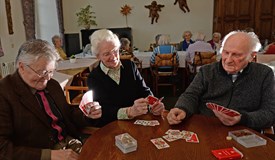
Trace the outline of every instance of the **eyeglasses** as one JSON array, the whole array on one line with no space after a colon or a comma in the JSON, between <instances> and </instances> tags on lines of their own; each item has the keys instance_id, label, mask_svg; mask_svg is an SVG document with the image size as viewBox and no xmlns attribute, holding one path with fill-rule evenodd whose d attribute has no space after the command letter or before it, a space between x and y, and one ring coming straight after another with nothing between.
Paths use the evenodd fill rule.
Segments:
<instances>
[{"instance_id":1,"label":"eyeglasses","mask_svg":"<svg viewBox=\"0 0 275 160\"><path fill-rule=\"evenodd\" d=\"M28 65L24 65L26 66L30 69L35 73L36 73L37 76L41 78L44 77L49 76L53 76L53 75L55 71L56 70L50 71L45 70L41 72L40 73L36 71L31 67Z\"/></svg>"},{"instance_id":2,"label":"eyeglasses","mask_svg":"<svg viewBox=\"0 0 275 160\"><path fill-rule=\"evenodd\" d=\"M118 54L119 52L119 48L116 48L108 52L102 53L103 56L108 57L112 54Z\"/></svg>"}]
</instances>

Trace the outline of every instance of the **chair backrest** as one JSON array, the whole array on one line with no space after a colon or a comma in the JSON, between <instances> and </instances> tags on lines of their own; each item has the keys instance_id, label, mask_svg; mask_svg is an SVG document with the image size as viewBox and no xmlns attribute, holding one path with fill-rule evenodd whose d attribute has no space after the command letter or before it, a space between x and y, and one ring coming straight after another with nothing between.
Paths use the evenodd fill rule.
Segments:
<instances>
[{"instance_id":1,"label":"chair backrest","mask_svg":"<svg viewBox=\"0 0 275 160\"><path fill-rule=\"evenodd\" d=\"M203 65L212 63L217 61L216 58L216 54L212 52L195 52L194 63L192 63L196 66L201 66Z\"/></svg>"},{"instance_id":2,"label":"chair backrest","mask_svg":"<svg viewBox=\"0 0 275 160\"><path fill-rule=\"evenodd\" d=\"M153 64L151 64L151 69L152 67L155 68L157 71L160 68L167 67L171 67L171 71L175 72L176 73L178 69L179 63L177 60L177 58L176 53L169 53L167 54L156 54L155 59L155 63Z\"/></svg>"}]
</instances>

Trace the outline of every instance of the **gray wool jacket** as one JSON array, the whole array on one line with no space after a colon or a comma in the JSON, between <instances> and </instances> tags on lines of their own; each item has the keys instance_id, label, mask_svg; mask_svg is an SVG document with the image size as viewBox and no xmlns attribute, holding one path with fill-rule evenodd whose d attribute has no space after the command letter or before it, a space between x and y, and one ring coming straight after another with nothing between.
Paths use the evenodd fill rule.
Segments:
<instances>
[{"instance_id":1,"label":"gray wool jacket","mask_svg":"<svg viewBox=\"0 0 275 160\"><path fill-rule=\"evenodd\" d=\"M175 106L176 107L185 110L188 116L195 114L202 114L210 116L214 116L213 112L205 106L207 102L212 102L237 111L241 113L241 120L239 123L253 129L257 130L268 127L274 124L275 120L275 87L274 74L271 68L262 64L251 62L239 75L233 84L231 77L223 68L221 62L217 62L201 67L199 71L190 85L186 90L179 98Z\"/></svg>"}]
</instances>

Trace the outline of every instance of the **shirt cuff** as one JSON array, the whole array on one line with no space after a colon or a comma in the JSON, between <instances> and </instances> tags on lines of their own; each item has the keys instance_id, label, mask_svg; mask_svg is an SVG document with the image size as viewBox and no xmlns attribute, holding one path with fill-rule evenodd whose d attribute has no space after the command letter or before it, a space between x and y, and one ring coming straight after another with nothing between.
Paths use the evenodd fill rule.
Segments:
<instances>
[{"instance_id":1,"label":"shirt cuff","mask_svg":"<svg viewBox=\"0 0 275 160\"><path fill-rule=\"evenodd\" d=\"M121 120L126 119L132 119L128 117L127 113L127 109L128 107L124 108L120 108L117 113L117 119Z\"/></svg>"},{"instance_id":2,"label":"shirt cuff","mask_svg":"<svg viewBox=\"0 0 275 160\"><path fill-rule=\"evenodd\" d=\"M42 149L41 158L41 160L51 160L51 150L49 149Z\"/></svg>"}]
</instances>

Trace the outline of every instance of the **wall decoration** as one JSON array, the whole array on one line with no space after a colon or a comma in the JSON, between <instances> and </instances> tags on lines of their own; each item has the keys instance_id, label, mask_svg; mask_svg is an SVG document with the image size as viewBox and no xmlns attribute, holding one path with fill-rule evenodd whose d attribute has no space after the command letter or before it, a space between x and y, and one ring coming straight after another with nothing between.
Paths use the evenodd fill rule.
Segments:
<instances>
[{"instance_id":1,"label":"wall decoration","mask_svg":"<svg viewBox=\"0 0 275 160\"><path fill-rule=\"evenodd\" d=\"M186 13L186 9L189 13L190 11L190 10L187 4L187 0L175 0L174 5L176 5L178 1L179 7L184 13Z\"/></svg>"},{"instance_id":2,"label":"wall decoration","mask_svg":"<svg viewBox=\"0 0 275 160\"><path fill-rule=\"evenodd\" d=\"M151 4L152 5L145 5L145 8L149 9L149 17L151 17L151 24L155 23L154 22L154 19L157 24L159 17L158 11L159 12L161 11L161 7L162 8L166 5L157 4L157 3L156 1L152 1Z\"/></svg>"},{"instance_id":3,"label":"wall decoration","mask_svg":"<svg viewBox=\"0 0 275 160\"><path fill-rule=\"evenodd\" d=\"M125 5L121 7L120 13L124 16L126 17L126 25L128 28L128 23L127 16L132 13L131 12L132 9L129 5L125 4Z\"/></svg>"},{"instance_id":4,"label":"wall decoration","mask_svg":"<svg viewBox=\"0 0 275 160\"><path fill-rule=\"evenodd\" d=\"M93 15L96 13L92 11L92 6L90 5L88 5L84 8L80 8L80 11L76 13L76 15L78 19L77 21L79 26L81 26L85 28L86 29L90 29L91 26L97 26L97 24L95 20L96 16Z\"/></svg>"},{"instance_id":5,"label":"wall decoration","mask_svg":"<svg viewBox=\"0 0 275 160\"><path fill-rule=\"evenodd\" d=\"M11 7L10 0L5 0L6 15L7 15L8 28L9 34L13 34L14 33L13 30L13 26L11 12Z\"/></svg>"}]
</instances>

